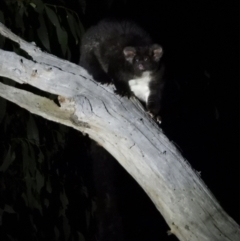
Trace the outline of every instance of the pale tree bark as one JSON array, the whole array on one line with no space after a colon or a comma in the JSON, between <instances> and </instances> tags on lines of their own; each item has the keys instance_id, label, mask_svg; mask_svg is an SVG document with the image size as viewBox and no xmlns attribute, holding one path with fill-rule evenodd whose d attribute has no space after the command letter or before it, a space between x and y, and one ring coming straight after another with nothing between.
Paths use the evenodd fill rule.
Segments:
<instances>
[{"instance_id":1,"label":"pale tree bark","mask_svg":"<svg viewBox=\"0 0 240 241\"><path fill-rule=\"evenodd\" d=\"M95 82L85 70L74 64L43 52L33 44L26 42L7 29L4 25L0 24L0 33L7 38L19 43L21 49L33 58L29 60L14 53L0 50L0 75L11 79L22 84L28 84L45 91L59 96L60 107L49 99L0 83L0 96L42 117L71 127L86 134L101 145L135 178L151 199L170 227L169 234L175 234L180 241L240 241L240 227L222 208L196 172L190 166L180 153L164 134L158 126L147 114L136 99L121 98L114 94L114 86L103 86Z\"/></svg>"}]
</instances>

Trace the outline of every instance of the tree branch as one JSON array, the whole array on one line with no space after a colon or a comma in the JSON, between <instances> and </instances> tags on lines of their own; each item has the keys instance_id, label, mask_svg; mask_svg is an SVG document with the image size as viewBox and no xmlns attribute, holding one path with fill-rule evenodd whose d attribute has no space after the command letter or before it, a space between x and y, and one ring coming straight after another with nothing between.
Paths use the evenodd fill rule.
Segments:
<instances>
[{"instance_id":1,"label":"tree branch","mask_svg":"<svg viewBox=\"0 0 240 241\"><path fill-rule=\"evenodd\" d=\"M119 162L135 179L147 193L165 219L171 229L170 233L174 234L182 241L222 241L229 240L236 241L240 240L240 228L226 213L221 207L200 178L178 151L143 109L136 99L121 98L114 94L114 87L99 85L92 78L83 68L49 54L44 53L34 45L26 42L15 35L0 23L0 33L6 37L20 44L20 47L32 57L33 61L22 57L11 52L0 50L0 75L11 79L22 84L28 84L47 92L59 95L60 108L50 100L16 88L0 84L0 96L9 100L30 111L47 119L67 125L87 134L91 138L99 143L116 158Z\"/></svg>"}]
</instances>

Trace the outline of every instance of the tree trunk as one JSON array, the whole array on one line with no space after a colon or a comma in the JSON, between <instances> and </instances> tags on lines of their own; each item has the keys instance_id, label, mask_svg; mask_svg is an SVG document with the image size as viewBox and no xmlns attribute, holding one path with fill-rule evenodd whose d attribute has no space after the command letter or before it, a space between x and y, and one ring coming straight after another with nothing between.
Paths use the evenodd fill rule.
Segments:
<instances>
[{"instance_id":1,"label":"tree trunk","mask_svg":"<svg viewBox=\"0 0 240 241\"><path fill-rule=\"evenodd\" d=\"M121 165L129 172L147 193L170 227L169 233L176 235L180 241L222 241L227 240L240 241L240 230L237 224L221 207L198 175L190 166L175 147L162 132L155 122L150 118L136 99L121 98L114 94L114 87L98 85L84 69L72 63L42 52L34 45L26 42L9 31L4 25L0 24L0 34L18 43L22 50L26 51L32 58L34 62L11 52L0 50L0 75L11 79L22 84L28 84L45 91L59 96L60 107L49 99L0 83L0 96L30 111L47 119L72 127L81 132L89 135L89 137L97 142L116 158Z\"/></svg>"}]
</instances>

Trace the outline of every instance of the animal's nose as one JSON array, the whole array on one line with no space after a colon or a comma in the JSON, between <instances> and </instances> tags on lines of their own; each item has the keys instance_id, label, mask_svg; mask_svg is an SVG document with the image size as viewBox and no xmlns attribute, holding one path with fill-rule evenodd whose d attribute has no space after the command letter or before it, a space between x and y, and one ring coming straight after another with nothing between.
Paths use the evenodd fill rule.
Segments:
<instances>
[{"instance_id":1,"label":"animal's nose","mask_svg":"<svg viewBox=\"0 0 240 241\"><path fill-rule=\"evenodd\" d=\"M144 68L143 64L139 63L141 64L138 64L138 68L141 70L144 70Z\"/></svg>"}]
</instances>

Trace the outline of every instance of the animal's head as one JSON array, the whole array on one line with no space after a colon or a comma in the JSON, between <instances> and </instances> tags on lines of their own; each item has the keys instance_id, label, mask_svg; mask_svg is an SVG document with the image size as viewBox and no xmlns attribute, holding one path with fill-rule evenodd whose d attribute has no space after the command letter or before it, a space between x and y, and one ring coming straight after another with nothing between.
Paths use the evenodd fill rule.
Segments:
<instances>
[{"instance_id":1,"label":"animal's head","mask_svg":"<svg viewBox=\"0 0 240 241\"><path fill-rule=\"evenodd\" d=\"M157 44L153 44L153 45L145 47L131 47L129 46L124 48L123 52L125 57L126 61L132 65L135 71L139 72L150 71L155 70L158 66L161 58L163 54L163 50L161 46Z\"/></svg>"}]
</instances>

